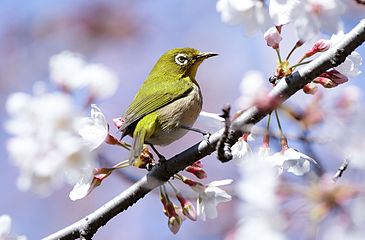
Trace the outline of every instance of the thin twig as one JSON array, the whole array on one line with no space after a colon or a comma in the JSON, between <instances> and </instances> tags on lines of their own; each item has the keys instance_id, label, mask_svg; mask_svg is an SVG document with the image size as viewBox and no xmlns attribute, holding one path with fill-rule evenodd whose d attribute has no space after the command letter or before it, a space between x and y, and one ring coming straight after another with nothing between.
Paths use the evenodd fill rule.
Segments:
<instances>
[{"instance_id":1,"label":"thin twig","mask_svg":"<svg viewBox=\"0 0 365 240\"><path fill-rule=\"evenodd\" d=\"M349 164L349 160L347 159L346 158L340 167L339 167L337 172L336 173L333 177L332 179L336 182L341 176L342 178L342 176L344 172L347 168Z\"/></svg>"}]
</instances>

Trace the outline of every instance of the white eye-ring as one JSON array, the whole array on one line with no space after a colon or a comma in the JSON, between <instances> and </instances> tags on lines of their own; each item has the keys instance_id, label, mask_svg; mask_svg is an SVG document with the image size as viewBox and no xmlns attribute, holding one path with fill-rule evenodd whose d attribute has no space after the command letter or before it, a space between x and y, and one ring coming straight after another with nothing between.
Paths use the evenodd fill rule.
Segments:
<instances>
[{"instance_id":1,"label":"white eye-ring","mask_svg":"<svg viewBox=\"0 0 365 240\"><path fill-rule=\"evenodd\" d=\"M188 63L188 59L186 55L184 54L177 54L175 58L175 62L179 65L183 66L187 64Z\"/></svg>"}]
</instances>

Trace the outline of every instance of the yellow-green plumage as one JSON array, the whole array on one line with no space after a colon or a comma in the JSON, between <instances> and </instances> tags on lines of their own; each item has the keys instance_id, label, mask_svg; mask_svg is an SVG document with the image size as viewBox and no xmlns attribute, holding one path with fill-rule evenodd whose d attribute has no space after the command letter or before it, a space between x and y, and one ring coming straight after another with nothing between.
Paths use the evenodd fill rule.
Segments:
<instances>
[{"instance_id":1,"label":"yellow-green plumage","mask_svg":"<svg viewBox=\"0 0 365 240\"><path fill-rule=\"evenodd\" d=\"M197 119L202 107L202 97L199 86L195 79L196 72L198 67L203 60L209 57L217 55L213 53L202 53L196 49L188 48L177 48L168 51L162 55L140 88L134 99L127 110L123 115L124 123L120 129L124 135L131 135L133 138L133 144L129 159L132 162L139 156L143 148L143 143L149 143L155 145L166 145L180 138L188 131L180 126L191 127Z\"/></svg>"}]
</instances>

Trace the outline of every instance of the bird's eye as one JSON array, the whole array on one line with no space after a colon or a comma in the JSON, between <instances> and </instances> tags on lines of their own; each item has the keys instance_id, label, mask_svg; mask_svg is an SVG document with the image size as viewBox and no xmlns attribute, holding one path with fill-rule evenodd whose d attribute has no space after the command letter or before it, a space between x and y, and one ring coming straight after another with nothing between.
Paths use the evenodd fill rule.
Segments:
<instances>
[{"instance_id":1,"label":"bird's eye","mask_svg":"<svg viewBox=\"0 0 365 240\"><path fill-rule=\"evenodd\" d=\"M186 55L184 54L178 54L177 56L176 54L175 61L177 64L182 66L187 64L188 63L188 59Z\"/></svg>"}]
</instances>

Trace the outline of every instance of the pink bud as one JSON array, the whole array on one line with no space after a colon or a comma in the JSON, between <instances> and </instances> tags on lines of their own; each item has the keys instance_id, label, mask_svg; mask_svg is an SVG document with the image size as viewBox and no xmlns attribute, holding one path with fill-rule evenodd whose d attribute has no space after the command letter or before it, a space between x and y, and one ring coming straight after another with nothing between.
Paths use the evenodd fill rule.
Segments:
<instances>
[{"instance_id":1,"label":"pink bud","mask_svg":"<svg viewBox=\"0 0 365 240\"><path fill-rule=\"evenodd\" d=\"M200 167L193 166L189 166L185 168L185 171L189 172L193 174L199 179L203 179L207 177L207 175L205 171Z\"/></svg>"},{"instance_id":2,"label":"pink bud","mask_svg":"<svg viewBox=\"0 0 365 240\"><path fill-rule=\"evenodd\" d=\"M177 234L177 233L179 230L182 224L182 220L181 219L178 215L174 216L171 216L168 221L168 226L170 230L173 234Z\"/></svg>"},{"instance_id":3,"label":"pink bud","mask_svg":"<svg viewBox=\"0 0 365 240\"><path fill-rule=\"evenodd\" d=\"M321 75L313 80L314 83L321 84L323 87L328 88L332 88L344 83L348 81L348 78L344 75L333 69L331 70L326 72L321 74Z\"/></svg>"},{"instance_id":4,"label":"pink bud","mask_svg":"<svg viewBox=\"0 0 365 240\"><path fill-rule=\"evenodd\" d=\"M114 124L118 129L124 124L125 120L126 119L122 119L122 117L117 117L119 118L114 118L113 121Z\"/></svg>"},{"instance_id":5,"label":"pink bud","mask_svg":"<svg viewBox=\"0 0 365 240\"><path fill-rule=\"evenodd\" d=\"M187 201L183 207L183 214L191 220L194 221L198 220L197 219L197 214L195 209L193 205L190 201Z\"/></svg>"},{"instance_id":6,"label":"pink bud","mask_svg":"<svg viewBox=\"0 0 365 240\"><path fill-rule=\"evenodd\" d=\"M271 27L266 31L264 35L264 39L266 40L268 46L271 47L275 49L279 48L279 44L282 39L282 38L277 28L275 27Z\"/></svg>"},{"instance_id":7,"label":"pink bud","mask_svg":"<svg viewBox=\"0 0 365 240\"><path fill-rule=\"evenodd\" d=\"M195 181L185 177L181 180L184 182L184 183L191 187L196 186L198 183L199 185L199 183Z\"/></svg>"},{"instance_id":8,"label":"pink bud","mask_svg":"<svg viewBox=\"0 0 365 240\"><path fill-rule=\"evenodd\" d=\"M200 160L195 162L191 165L194 166L198 167L203 168L203 165L201 161Z\"/></svg>"},{"instance_id":9,"label":"pink bud","mask_svg":"<svg viewBox=\"0 0 365 240\"><path fill-rule=\"evenodd\" d=\"M307 58L313 55L318 52L323 52L328 50L331 46L331 42L330 40L320 39L313 45L312 49L305 54Z\"/></svg>"},{"instance_id":10,"label":"pink bud","mask_svg":"<svg viewBox=\"0 0 365 240\"><path fill-rule=\"evenodd\" d=\"M346 76L334 69L332 69L323 74L321 75L329 76L332 81L339 85L340 84L342 84L348 81L348 78Z\"/></svg>"},{"instance_id":11,"label":"pink bud","mask_svg":"<svg viewBox=\"0 0 365 240\"><path fill-rule=\"evenodd\" d=\"M311 82L311 83L306 84L303 88L304 93L308 94L312 94L312 95L316 93L318 89L317 85Z\"/></svg>"},{"instance_id":12,"label":"pink bud","mask_svg":"<svg viewBox=\"0 0 365 240\"><path fill-rule=\"evenodd\" d=\"M197 217L196 211L194 207L191 202L187 200L183 197L181 193L177 193L176 196L179 201L182 208L182 211L184 215L193 221L196 221Z\"/></svg>"}]
</instances>

